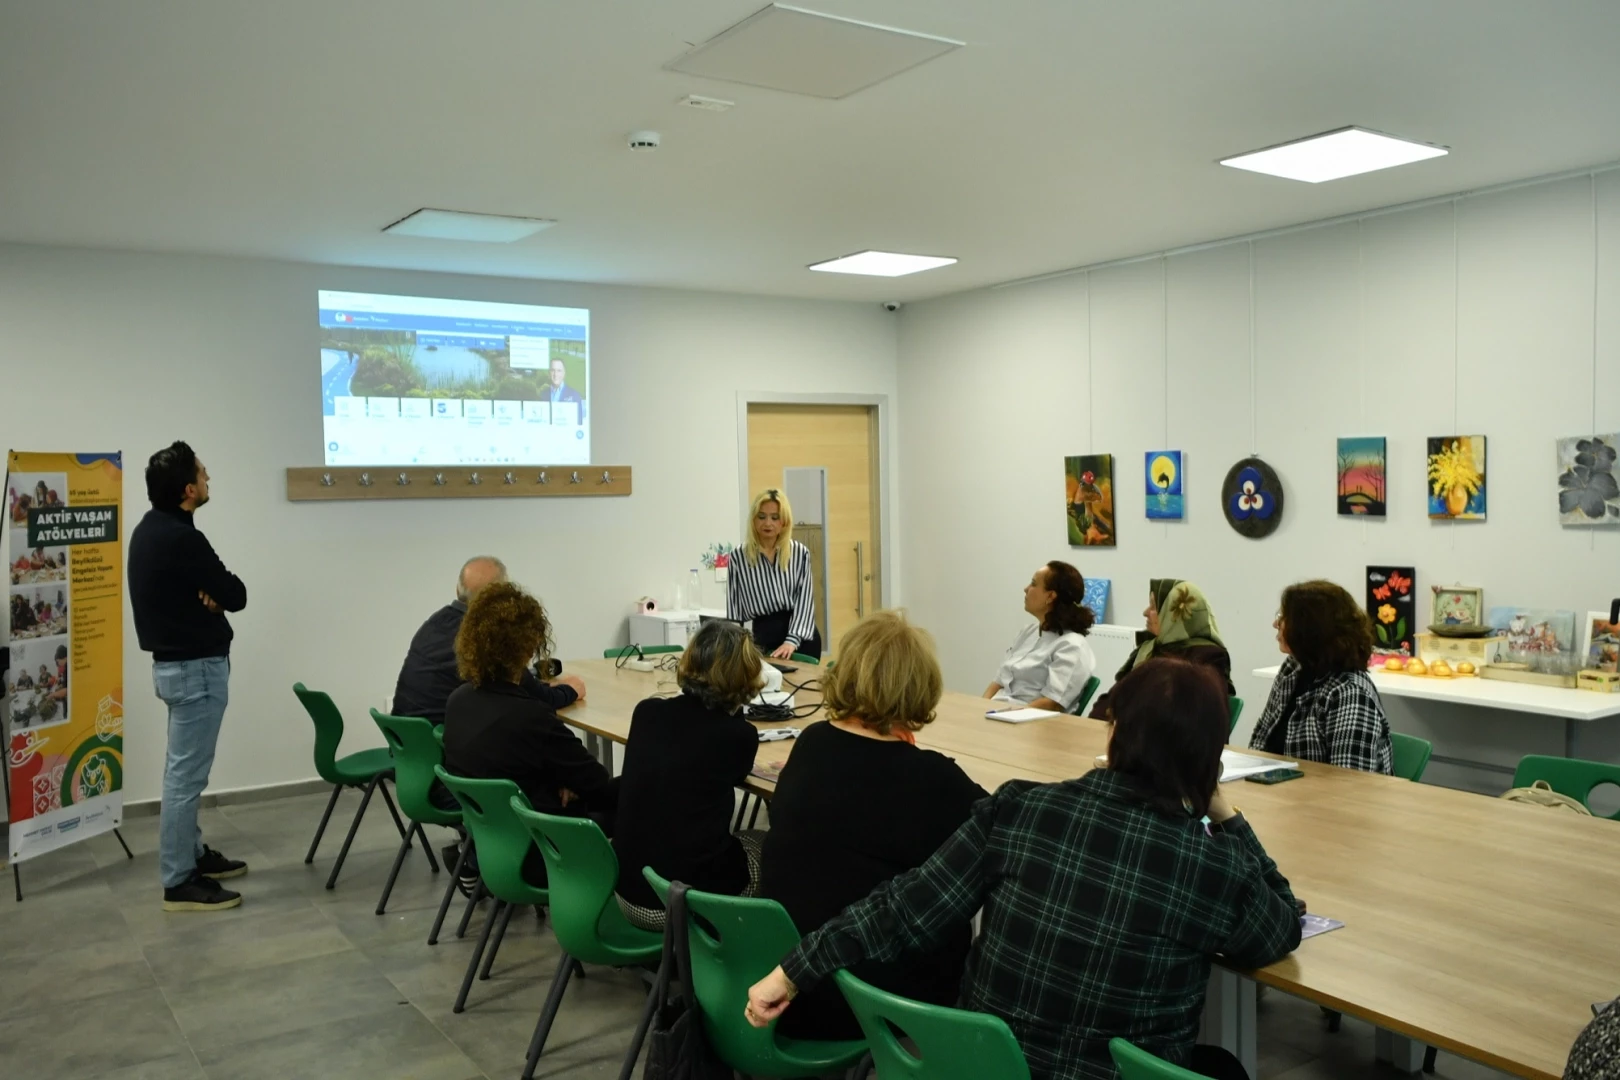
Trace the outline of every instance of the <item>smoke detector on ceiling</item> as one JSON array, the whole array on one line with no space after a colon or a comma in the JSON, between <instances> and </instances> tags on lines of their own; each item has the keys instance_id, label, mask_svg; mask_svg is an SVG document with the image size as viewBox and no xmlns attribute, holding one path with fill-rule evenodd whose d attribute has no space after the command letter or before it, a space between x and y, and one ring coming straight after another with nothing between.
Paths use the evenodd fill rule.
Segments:
<instances>
[{"instance_id":1,"label":"smoke detector on ceiling","mask_svg":"<svg viewBox=\"0 0 1620 1080\"><path fill-rule=\"evenodd\" d=\"M661 134L655 131L635 131L628 136L628 147L633 152L649 152L657 150L661 143Z\"/></svg>"}]
</instances>

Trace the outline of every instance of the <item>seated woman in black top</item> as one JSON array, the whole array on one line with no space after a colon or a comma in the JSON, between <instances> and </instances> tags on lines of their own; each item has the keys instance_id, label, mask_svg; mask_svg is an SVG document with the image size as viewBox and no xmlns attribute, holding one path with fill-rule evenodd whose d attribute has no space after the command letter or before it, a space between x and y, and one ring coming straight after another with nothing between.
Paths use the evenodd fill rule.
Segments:
<instances>
[{"instance_id":1,"label":"seated woman in black top","mask_svg":"<svg viewBox=\"0 0 1620 1080\"><path fill-rule=\"evenodd\" d=\"M930 636L894 612L881 612L861 622L844 637L835 669L826 674L824 699L829 721L808 726L793 748L770 805L771 827L764 841L760 894L781 902L801 932L809 932L884 881L923 862L966 821L973 804L987 795L951 758L913 745L908 736L933 720L944 686ZM856 964L851 971L870 983L912 999L943 1005L954 1004L971 938L966 917L942 934L934 947L898 962ZM804 996L784 1021L782 1034L802 1038L859 1038L859 1027L835 984L830 980Z\"/></svg>"},{"instance_id":2,"label":"seated woman in black top","mask_svg":"<svg viewBox=\"0 0 1620 1080\"><path fill-rule=\"evenodd\" d=\"M467 682L451 694L445 706L444 767L451 775L475 779L509 779L515 781L534 809L548 814L589 815L610 832L616 808L617 783L548 705L530 696L521 685L526 670L534 658L547 656L551 647L549 623L540 602L514 583L500 582L486 587L471 600L456 639L458 671ZM531 848L522 868L526 880L542 888L546 882L545 864L537 848Z\"/></svg>"},{"instance_id":3,"label":"seated woman in black top","mask_svg":"<svg viewBox=\"0 0 1620 1080\"><path fill-rule=\"evenodd\" d=\"M687 645L677 670L679 697L653 697L640 702L634 711L621 774L614 843L619 862L618 897L629 921L648 930L662 930L665 913L641 872L649 865L666 880L678 880L705 892L753 896L757 882L760 833L749 831L734 836L729 830L735 790L749 775L759 745L757 730L740 712L759 691L762 662L756 646L740 624L716 620L705 623Z\"/></svg>"}]
</instances>

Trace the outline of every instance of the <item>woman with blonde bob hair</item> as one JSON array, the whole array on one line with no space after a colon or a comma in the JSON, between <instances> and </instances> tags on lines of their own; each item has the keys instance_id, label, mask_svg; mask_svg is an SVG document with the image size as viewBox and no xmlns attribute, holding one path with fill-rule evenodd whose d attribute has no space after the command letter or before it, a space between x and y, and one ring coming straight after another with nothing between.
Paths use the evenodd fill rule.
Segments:
<instances>
[{"instance_id":1,"label":"woman with blonde bob hair","mask_svg":"<svg viewBox=\"0 0 1620 1080\"><path fill-rule=\"evenodd\" d=\"M631 922L650 930L662 930L665 912L641 873L649 865L667 880L679 880L705 892L753 896L758 886L761 832L745 831L734 835L729 831L735 788L746 781L759 746L757 732L741 711L760 692L762 660L747 632L738 623L714 620L704 624L688 644L677 666L678 697L648 697L635 708L625 752L614 838L620 873L617 889L620 905Z\"/></svg>"},{"instance_id":2,"label":"woman with blonde bob hair","mask_svg":"<svg viewBox=\"0 0 1620 1080\"><path fill-rule=\"evenodd\" d=\"M771 827L764 840L760 894L781 902L801 932L811 931L894 875L920 865L968 819L972 805L987 795L950 757L915 746L911 736L933 721L944 687L932 637L898 612L878 612L858 624L843 638L836 666L825 675L824 704L829 720L806 727L782 772L770 807ZM861 964L852 969L857 976L901 996L941 1005L954 1004L970 939L970 927L965 920L930 950L895 963ZM784 1016L782 1034L798 1038L859 1038L859 1028L834 983L830 980L799 999L794 1011Z\"/></svg>"},{"instance_id":3,"label":"woman with blonde bob hair","mask_svg":"<svg viewBox=\"0 0 1620 1080\"><path fill-rule=\"evenodd\" d=\"M786 659L797 653L820 659L821 644L817 630L810 553L806 546L792 539L793 515L786 493L769 487L753 497L743 547L731 560L728 572L727 618L740 622L751 621L753 640L760 650L773 658Z\"/></svg>"}]
</instances>

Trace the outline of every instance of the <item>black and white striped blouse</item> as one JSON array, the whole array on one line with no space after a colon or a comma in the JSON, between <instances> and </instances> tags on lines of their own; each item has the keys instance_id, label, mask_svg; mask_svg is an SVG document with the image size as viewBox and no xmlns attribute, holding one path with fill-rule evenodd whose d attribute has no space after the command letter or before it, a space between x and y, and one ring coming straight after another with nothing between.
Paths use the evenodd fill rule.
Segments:
<instances>
[{"instance_id":1,"label":"black and white striped blouse","mask_svg":"<svg viewBox=\"0 0 1620 1080\"><path fill-rule=\"evenodd\" d=\"M730 560L728 573L727 617L740 622L787 610L792 610L786 642L796 646L810 640L815 634L815 612L810 553L807 547L797 541L791 541L788 570L782 571L774 561L761 556L753 561L740 549Z\"/></svg>"}]
</instances>

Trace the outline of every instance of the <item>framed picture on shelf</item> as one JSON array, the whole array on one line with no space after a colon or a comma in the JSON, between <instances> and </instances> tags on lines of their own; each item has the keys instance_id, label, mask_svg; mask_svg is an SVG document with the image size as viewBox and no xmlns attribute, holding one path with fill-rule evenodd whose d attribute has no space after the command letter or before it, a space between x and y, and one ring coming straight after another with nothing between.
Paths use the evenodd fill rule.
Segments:
<instances>
[{"instance_id":1,"label":"framed picture on shelf","mask_svg":"<svg viewBox=\"0 0 1620 1080\"><path fill-rule=\"evenodd\" d=\"M1582 668L1610 672L1620 671L1620 624L1610 620L1610 612L1588 612L1584 623L1580 663Z\"/></svg>"},{"instance_id":2,"label":"framed picture on shelf","mask_svg":"<svg viewBox=\"0 0 1620 1080\"><path fill-rule=\"evenodd\" d=\"M1484 623L1483 589L1475 587L1451 586L1434 586L1430 625L1453 626L1476 626Z\"/></svg>"}]
</instances>

